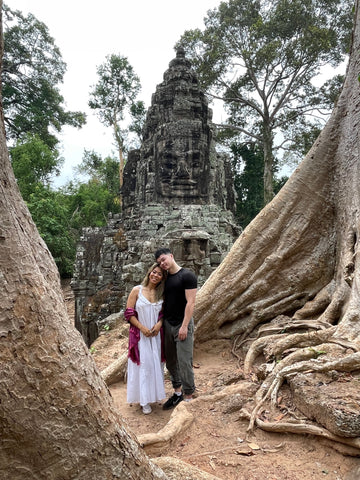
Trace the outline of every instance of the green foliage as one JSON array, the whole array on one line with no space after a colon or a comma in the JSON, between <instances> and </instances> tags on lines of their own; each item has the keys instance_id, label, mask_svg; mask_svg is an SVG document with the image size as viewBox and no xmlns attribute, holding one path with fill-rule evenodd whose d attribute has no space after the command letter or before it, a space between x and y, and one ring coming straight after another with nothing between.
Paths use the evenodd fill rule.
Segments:
<instances>
[{"instance_id":1,"label":"green foliage","mask_svg":"<svg viewBox=\"0 0 360 480\"><path fill-rule=\"evenodd\" d=\"M240 225L245 228L264 206L263 185L263 180L264 162L262 153L254 144L250 145L232 143L231 148L233 155L233 163L235 174L235 189L237 194L236 207L236 217Z\"/></svg>"},{"instance_id":2,"label":"green foliage","mask_svg":"<svg viewBox=\"0 0 360 480\"><path fill-rule=\"evenodd\" d=\"M59 90L58 85L63 82L63 78L66 68L59 51L45 24L36 19L32 14L25 16L18 10L12 10L7 6L3 4L4 38L4 48L2 78L2 90L4 118L8 138L14 140L21 140L28 134L35 135L41 139L50 149L54 149L58 142L54 132L60 132L64 125L80 127L85 123L85 115L80 112L70 112L65 110L63 106L64 100Z\"/></svg>"},{"instance_id":3,"label":"green foliage","mask_svg":"<svg viewBox=\"0 0 360 480\"><path fill-rule=\"evenodd\" d=\"M128 134L133 131L139 136L141 135L142 127L145 116L145 108L143 102L135 101L140 89L140 81L138 77L135 73L127 58L119 55L112 54L106 57L106 62L97 68L99 79L90 95L89 105L91 109L95 110L101 122L106 126L112 127L114 139L119 153L119 180L120 190L123 184L124 153L129 147ZM129 128L123 128L122 123L126 117L127 113L133 121ZM121 204L121 195L119 199Z\"/></svg>"},{"instance_id":4,"label":"green foliage","mask_svg":"<svg viewBox=\"0 0 360 480\"><path fill-rule=\"evenodd\" d=\"M51 178L58 174L63 161L57 149L58 140L56 134L65 125L80 127L85 121L84 114L77 112L66 112L63 107L64 98L59 93L58 85L62 82L65 71L65 64L45 24L39 21L31 14L25 17L18 11L13 11L4 4L5 44L3 79L3 96L5 120L8 138L11 144L9 149L14 173L22 195L27 204L40 234L48 246L63 277L72 275L76 246L82 227L104 226L109 213L116 213L120 211L119 196L119 161L109 157L103 159L94 152L85 152L81 171L91 177L87 183L72 183L57 191L51 190ZM121 106L126 106L139 86L130 69L122 78L124 88ZM139 120L145 111L143 102L132 102L130 115L133 121ZM108 84L110 97L113 92L112 87Z\"/></svg>"},{"instance_id":5,"label":"green foliage","mask_svg":"<svg viewBox=\"0 0 360 480\"><path fill-rule=\"evenodd\" d=\"M121 123L125 118L126 113L131 114L139 123L144 115L144 104L141 102L136 102L136 98L141 88L139 77L135 73L127 58L120 55L111 54L106 57L106 61L96 69L99 79L98 83L94 86L90 96L89 105L91 109L95 110L99 119L105 126L113 128L115 141L119 149L124 150L126 146L125 141L128 130L120 127Z\"/></svg>"},{"instance_id":6,"label":"green foliage","mask_svg":"<svg viewBox=\"0 0 360 480\"><path fill-rule=\"evenodd\" d=\"M80 184L77 191L72 197L71 202L74 212L74 222L77 227L81 227L82 225L93 226L103 226L106 222L109 203L109 198L108 193L102 184L95 180L91 180L85 184Z\"/></svg>"},{"instance_id":7,"label":"green foliage","mask_svg":"<svg viewBox=\"0 0 360 480\"><path fill-rule=\"evenodd\" d=\"M33 219L41 236L47 245L57 265L59 272L62 277L67 277L72 275L74 261L76 248L76 243L78 236L69 223L71 216L69 211L67 198L60 192L55 192L44 186L38 184L30 195L27 204Z\"/></svg>"},{"instance_id":8,"label":"green foliage","mask_svg":"<svg viewBox=\"0 0 360 480\"><path fill-rule=\"evenodd\" d=\"M94 151L85 150L84 151L82 162L77 168L80 173L88 175L93 179L96 179L105 185L111 194L115 197L119 195L119 161L116 159L111 157L107 157L103 160L101 156Z\"/></svg>"},{"instance_id":9,"label":"green foliage","mask_svg":"<svg viewBox=\"0 0 360 480\"><path fill-rule=\"evenodd\" d=\"M50 176L57 172L59 164L56 151L52 151L43 141L36 136L32 137L28 135L26 144L18 142L16 146L11 149L11 158L15 175L22 195L28 206L40 234L46 243L55 260L61 276L66 277L72 275L76 246L82 228L105 226L109 213L119 213L121 209L119 203L119 162L111 157L103 159L94 152L85 151L83 162L79 168L81 172L90 175L91 179L85 183L71 183L57 192L50 189Z\"/></svg>"},{"instance_id":10,"label":"green foliage","mask_svg":"<svg viewBox=\"0 0 360 480\"><path fill-rule=\"evenodd\" d=\"M244 229L257 214L261 211L265 204L264 199L263 184L264 162L263 152L254 144L243 144L231 143L230 149L231 149L233 161L233 169L235 173L234 184L237 196L236 203L236 218L240 226ZM289 178L284 176L278 179L274 178L273 190L275 194L279 192ZM277 174L277 166L275 163L274 167Z\"/></svg>"},{"instance_id":11,"label":"green foliage","mask_svg":"<svg viewBox=\"0 0 360 480\"><path fill-rule=\"evenodd\" d=\"M129 131L135 133L140 141L142 140L143 132L143 127L145 122L146 114L146 110L145 105L143 101L137 101L130 106L130 113L132 120L132 122L129 127Z\"/></svg>"},{"instance_id":12,"label":"green foliage","mask_svg":"<svg viewBox=\"0 0 360 480\"><path fill-rule=\"evenodd\" d=\"M24 143L18 141L15 146L9 149L13 170L19 187L24 200L28 201L32 192L34 192L38 185L49 185L51 175L59 174L59 168L63 162L60 158L56 149L51 150L37 135L31 136L29 133L24 139Z\"/></svg>"},{"instance_id":13,"label":"green foliage","mask_svg":"<svg viewBox=\"0 0 360 480\"><path fill-rule=\"evenodd\" d=\"M82 162L78 168L79 172L90 176L90 180L86 183L77 185L75 190L72 192L73 206L73 210L77 212L74 217L82 226L104 226L109 213L119 213L121 210L119 199L120 180L119 179L119 162L117 159L110 157L103 159L96 152L85 150Z\"/></svg>"},{"instance_id":14,"label":"green foliage","mask_svg":"<svg viewBox=\"0 0 360 480\"><path fill-rule=\"evenodd\" d=\"M262 151L264 158L264 197L266 202L272 198L272 177L279 147L288 151L288 158L302 152L306 138L314 128L320 129L322 125L318 119L325 119L339 93L342 78L338 77L319 87L315 86L313 80L329 65L335 67L343 61L348 50L353 17L351 0L231 0L220 3L219 7L207 13L204 30L199 29L185 32L180 41L192 60L202 86L210 96L223 100L228 116L227 122L219 127L230 128L237 143L255 142Z\"/></svg>"}]
</instances>

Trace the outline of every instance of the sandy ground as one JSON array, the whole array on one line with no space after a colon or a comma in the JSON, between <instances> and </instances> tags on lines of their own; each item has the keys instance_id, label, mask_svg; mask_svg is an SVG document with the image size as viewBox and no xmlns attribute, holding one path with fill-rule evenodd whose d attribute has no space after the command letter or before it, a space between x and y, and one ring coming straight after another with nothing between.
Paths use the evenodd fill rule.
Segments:
<instances>
[{"instance_id":1,"label":"sandy ground","mask_svg":"<svg viewBox=\"0 0 360 480\"><path fill-rule=\"evenodd\" d=\"M243 379L241 365L231 352L231 342L221 340L216 340L197 346L194 351L194 361L197 396L192 402L185 404L188 410L193 416L193 421L188 429L175 437L168 446L156 450L146 447L145 450L149 457L162 456L176 457L224 480L355 480L360 479L360 475L354 476L354 471L360 468L360 458L346 456L334 449L332 443L318 437L292 434L268 433L257 428L251 435L247 434L248 422L241 414L240 409L253 406L253 395L259 385L256 378ZM110 386L110 391L116 406L132 431L137 435L157 432L167 425L173 411L163 411L161 403L152 405L153 412L149 415L143 415L139 404L126 404L126 383L120 382ZM117 357L116 340L108 343L104 342L104 351L97 349L94 359L101 371L112 359ZM245 386L242 393L213 401L209 395L221 391L229 385L243 381ZM286 386L279 392L282 397L281 403L291 406L291 398ZM172 395L171 383L167 377L165 384L167 396ZM71 295L65 294L72 315ZM279 409L279 419L285 416ZM262 415L265 422L267 412Z\"/></svg>"},{"instance_id":2,"label":"sandy ground","mask_svg":"<svg viewBox=\"0 0 360 480\"><path fill-rule=\"evenodd\" d=\"M194 419L188 430L174 439L171 445L158 452L146 452L151 456L159 455L176 457L225 480L315 480L319 479L338 480L346 480L348 474L360 465L360 458L344 456L333 449L329 443L316 437L291 434L275 434L256 429L254 433L247 437L248 420L242 418L234 400L226 398L216 401L202 401L208 394L221 389L220 385L231 381L239 370L237 360L232 356L230 345L227 341L214 341L200 346L195 350L194 361L198 397L186 405ZM162 410L161 404L152 404L153 412L149 415L143 415L139 405L126 403L126 384L122 382L109 387L115 403L131 429L136 435L158 431L166 425L172 412ZM240 405L251 404L253 398L240 398ZM170 380L166 380L166 391L169 397L172 393ZM286 402L286 387L283 392L283 402Z\"/></svg>"}]
</instances>

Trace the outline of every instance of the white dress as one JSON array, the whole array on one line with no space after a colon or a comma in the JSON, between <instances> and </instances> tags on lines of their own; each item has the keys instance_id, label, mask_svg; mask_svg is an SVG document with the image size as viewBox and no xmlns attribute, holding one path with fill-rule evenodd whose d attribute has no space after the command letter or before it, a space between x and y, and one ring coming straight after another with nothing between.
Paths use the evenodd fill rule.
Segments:
<instances>
[{"instance_id":1,"label":"white dress","mask_svg":"<svg viewBox=\"0 0 360 480\"><path fill-rule=\"evenodd\" d=\"M139 403L143 406L149 403L160 401L166 398L164 384L164 363L161 362L161 339L160 332L157 336L147 337L140 331L140 339L138 344L140 360L140 365L136 365L129 357L128 361L127 378L127 403ZM161 309L163 301L152 303L142 294L142 287L141 285L135 307L138 314L138 320L145 326L150 329L157 323L159 313Z\"/></svg>"}]
</instances>

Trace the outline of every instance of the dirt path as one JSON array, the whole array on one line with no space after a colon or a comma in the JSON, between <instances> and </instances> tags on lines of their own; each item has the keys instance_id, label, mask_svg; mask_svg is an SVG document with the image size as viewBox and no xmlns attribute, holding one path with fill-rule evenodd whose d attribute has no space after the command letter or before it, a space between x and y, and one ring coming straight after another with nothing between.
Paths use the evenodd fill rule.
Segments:
<instances>
[{"instance_id":1,"label":"dirt path","mask_svg":"<svg viewBox=\"0 0 360 480\"><path fill-rule=\"evenodd\" d=\"M224 480L360 480L359 475L354 476L350 473L360 467L360 458L345 456L331 447L332 443L313 436L268 433L258 429L248 438L247 433L248 422L241 414L241 408L251 410L254 393L259 386L256 379L244 379L236 358L232 355L230 341L212 341L196 347L194 354L194 360L197 395L193 402L186 404L186 408L193 416L193 421L188 430L176 437L170 445L160 450L144 447L150 457L161 456L170 456L178 458ZM116 405L129 427L137 436L148 433L156 433L167 424L173 411L163 411L160 403L152 405L153 411L150 415L144 415L139 405L126 403L126 384L122 382L110 386L110 391ZM109 339L99 343L94 359L101 371L118 356L116 335L108 332ZM217 400L207 400L211 394L221 391L228 386L235 383L244 383L244 388L241 393ZM71 292L67 283L64 289L70 315L74 315ZM291 407L291 400L286 387L282 387L282 398L281 402ZM172 393L171 382L166 378L166 393L169 397Z\"/></svg>"},{"instance_id":2,"label":"dirt path","mask_svg":"<svg viewBox=\"0 0 360 480\"><path fill-rule=\"evenodd\" d=\"M258 385L247 385L243 394L213 402L203 401L207 395L223 388L241 375L236 359L232 356L230 345L227 341L213 341L196 348L194 360L198 396L193 402L186 405L189 411L193 414L194 420L189 429L173 441L171 445L160 452L146 451L151 456L172 456L183 460L224 480L315 480L319 479L338 480L346 480L347 474L360 464L360 459L344 456L336 451L327 443L319 438L288 434L284 435L264 432L258 429L248 439L246 432L248 421L241 418L240 408L251 404L253 392ZM137 435L159 431L169 421L172 411L163 411L160 404L154 404L152 414L144 416L138 404L126 404L126 384L119 383L109 387L115 403L131 429ZM168 395L172 394L171 382L166 379L166 391ZM286 387L282 393L286 398Z\"/></svg>"}]
</instances>

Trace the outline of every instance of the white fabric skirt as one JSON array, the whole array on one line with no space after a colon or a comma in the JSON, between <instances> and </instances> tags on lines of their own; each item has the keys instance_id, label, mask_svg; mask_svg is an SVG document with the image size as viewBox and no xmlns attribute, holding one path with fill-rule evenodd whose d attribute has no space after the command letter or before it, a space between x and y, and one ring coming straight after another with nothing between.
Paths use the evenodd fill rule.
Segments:
<instances>
[{"instance_id":1,"label":"white fabric skirt","mask_svg":"<svg viewBox=\"0 0 360 480\"><path fill-rule=\"evenodd\" d=\"M140 365L138 365L128 358L127 391L127 402L132 403L140 403L141 406L151 403L163 400L165 398L164 377L164 363L161 362L161 339L159 334L155 337L146 337L140 332L141 337L138 345L140 356Z\"/></svg>"}]
</instances>

